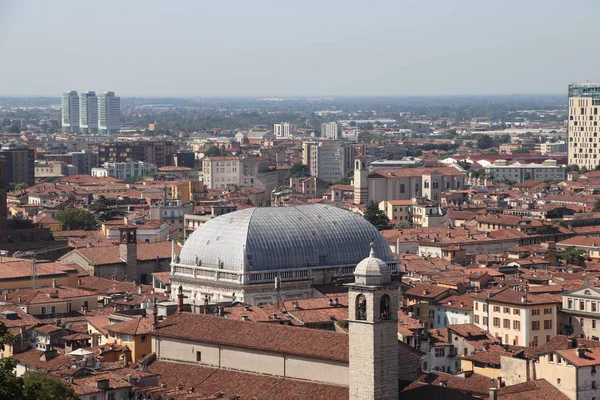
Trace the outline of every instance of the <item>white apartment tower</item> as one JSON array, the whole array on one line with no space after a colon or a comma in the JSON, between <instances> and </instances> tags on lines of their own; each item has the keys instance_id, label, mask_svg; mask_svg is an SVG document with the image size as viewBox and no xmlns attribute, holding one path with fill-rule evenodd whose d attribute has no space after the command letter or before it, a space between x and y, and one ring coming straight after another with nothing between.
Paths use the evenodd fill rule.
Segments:
<instances>
[{"instance_id":1,"label":"white apartment tower","mask_svg":"<svg viewBox=\"0 0 600 400\"><path fill-rule=\"evenodd\" d=\"M114 92L107 92L98 96L98 124L99 132L110 134L119 132L121 127L121 121L120 98L115 96Z\"/></svg>"},{"instance_id":2,"label":"white apartment tower","mask_svg":"<svg viewBox=\"0 0 600 400\"><path fill-rule=\"evenodd\" d=\"M355 283L349 285L348 297L349 311L348 317L349 327L349 398L353 400L397 400L399 396L399 353L397 333L397 317L399 298L399 285L392 280L392 269L383 261L375 257L373 242L369 257L361 261L355 268Z\"/></svg>"},{"instance_id":3,"label":"white apartment tower","mask_svg":"<svg viewBox=\"0 0 600 400\"><path fill-rule=\"evenodd\" d=\"M568 164L573 164L590 169L594 169L600 162L599 151L598 147L600 140L598 137L598 119L599 121L598 110L600 107L600 83L587 83L574 83L570 85L568 91L569 99L568 142Z\"/></svg>"},{"instance_id":4,"label":"white apartment tower","mask_svg":"<svg viewBox=\"0 0 600 400\"><path fill-rule=\"evenodd\" d=\"M288 138L293 136L296 132L296 126L287 122L281 122L283 123L274 124L274 134L276 138Z\"/></svg>"},{"instance_id":5,"label":"white apartment tower","mask_svg":"<svg viewBox=\"0 0 600 400\"><path fill-rule=\"evenodd\" d=\"M80 114L79 103L79 99L77 91L64 92L62 96L61 109L61 124L63 132L72 132L74 133L79 132L79 124Z\"/></svg>"},{"instance_id":6,"label":"white apartment tower","mask_svg":"<svg viewBox=\"0 0 600 400\"><path fill-rule=\"evenodd\" d=\"M322 123L321 126L321 137L323 138L336 139L340 139L341 137L341 127L335 122L330 122L326 123Z\"/></svg>"},{"instance_id":7,"label":"white apartment tower","mask_svg":"<svg viewBox=\"0 0 600 400\"><path fill-rule=\"evenodd\" d=\"M94 91L80 93L79 100L79 125L81 133L98 133L98 99Z\"/></svg>"}]
</instances>

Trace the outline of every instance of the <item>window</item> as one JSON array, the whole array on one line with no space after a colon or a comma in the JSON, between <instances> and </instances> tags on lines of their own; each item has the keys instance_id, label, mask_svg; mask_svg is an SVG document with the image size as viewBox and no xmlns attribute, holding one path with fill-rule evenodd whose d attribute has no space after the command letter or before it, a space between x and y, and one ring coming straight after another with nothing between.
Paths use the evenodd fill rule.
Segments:
<instances>
[{"instance_id":1,"label":"window","mask_svg":"<svg viewBox=\"0 0 600 400\"><path fill-rule=\"evenodd\" d=\"M475 314L474 319L475 324L479 324L480 319L479 316L480 315L476 315Z\"/></svg>"},{"instance_id":2,"label":"window","mask_svg":"<svg viewBox=\"0 0 600 400\"><path fill-rule=\"evenodd\" d=\"M503 322L503 327L506 329L510 329L510 320L508 319L504 319Z\"/></svg>"},{"instance_id":3,"label":"window","mask_svg":"<svg viewBox=\"0 0 600 400\"><path fill-rule=\"evenodd\" d=\"M532 321L532 330L534 330L535 331L540 329L540 325L539 321Z\"/></svg>"},{"instance_id":4,"label":"window","mask_svg":"<svg viewBox=\"0 0 600 400\"><path fill-rule=\"evenodd\" d=\"M514 322L513 320L513 329L519 331L520 329L520 321L515 320Z\"/></svg>"},{"instance_id":5,"label":"window","mask_svg":"<svg viewBox=\"0 0 600 400\"><path fill-rule=\"evenodd\" d=\"M445 357L445 348L435 348L435 357Z\"/></svg>"},{"instance_id":6,"label":"window","mask_svg":"<svg viewBox=\"0 0 600 400\"><path fill-rule=\"evenodd\" d=\"M141 335L141 339L140 337L141 343L145 343L147 342L147 338L146 335Z\"/></svg>"},{"instance_id":7,"label":"window","mask_svg":"<svg viewBox=\"0 0 600 400\"><path fill-rule=\"evenodd\" d=\"M506 313L510 314L510 308L508 307L504 307L504 313Z\"/></svg>"},{"instance_id":8,"label":"window","mask_svg":"<svg viewBox=\"0 0 600 400\"><path fill-rule=\"evenodd\" d=\"M201 362L201 353L200 351L196 351L196 360L197 362Z\"/></svg>"},{"instance_id":9,"label":"window","mask_svg":"<svg viewBox=\"0 0 600 400\"><path fill-rule=\"evenodd\" d=\"M494 319L493 317L493 326L496 327L500 327L500 318L495 317Z\"/></svg>"},{"instance_id":10,"label":"window","mask_svg":"<svg viewBox=\"0 0 600 400\"><path fill-rule=\"evenodd\" d=\"M579 310L585 310L585 302L582 300L580 300L579 305Z\"/></svg>"},{"instance_id":11,"label":"window","mask_svg":"<svg viewBox=\"0 0 600 400\"><path fill-rule=\"evenodd\" d=\"M567 308L572 309L573 307L573 299L570 299L569 297L567 304L568 302L567 307Z\"/></svg>"},{"instance_id":12,"label":"window","mask_svg":"<svg viewBox=\"0 0 600 400\"><path fill-rule=\"evenodd\" d=\"M116 393L114 392L112 392L108 394L108 398L106 399L111 400L116 400Z\"/></svg>"},{"instance_id":13,"label":"window","mask_svg":"<svg viewBox=\"0 0 600 400\"><path fill-rule=\"evenodd\" d=\"M544 308L544 314L549 315L547 314L552 314L552 308Z\"/></svg>"},{"instance_id":14,"label":"window","mask_svg":"<svg viewBox=\"0 0 600 400\"><path fill-rule=\"evenodd\" d=\"M46 314L46 307L42 307L41 310L41 314L44 314L42 315Z\"/></svg>"},{"instance_id":15,"label":"window","mask_svg":"<svg viewBox=\"0 0 600 400\"><path fill-rule=\"evenodd\" d=\"M592 329L596 329L596 320L592 320Z\"/></svg>"},{"instance_id":16,"label":"window","mask_svg":"<svg viewBox=\"0 0 600 400\"><path fill-rule=\"evenodd\" d=\"M483 323L486 327L488 324L488 317L483 317Z\"/></svg>"},{"instance_id":17,"label":"window","mask_svg":"<svg viewBox=\"0 0 600 400\"><path fill-rule=\"evenodd\" d=\"M122 340L128 342L133 342L133 338L132 335L125 334L122 336Z\"/></svg>"},{"instance_id":18,"label":"window","mask_svg":"<svg viewBox=\"0 0 600 400\"><path fill-rule=\"evenodd\" d=\"M554 361L554 354L552 353L551 352L548 356L548 361L551 363L555 362Z\"/></svg>"},{"instance_id":19,"label":"window","mask_svg":"<svg viewBox=\"0 0 600 400\"><path fill-rule=\"evenodd\" d=\"M596 302L592 302L591 305L592 312L597 312L597 304Z\"/></svg>"},{"instance_id":20,"label":"window","mask_svg":"<svg viewBox=\"0 0 600 400\"><path fill-rule=\"evenodd\" d=\"M56 308L55 306L51 306L51 313L54 314L56 313Z\"/></svg>"},{"instance_id":21,"label":"window","mask_svg":"<svg viewBox=\"0 0 600 400\"><path fill-rule=\"evenodd\" d=\"M520 310L516 308L513 309L513 314L516 315L520 315Z\"/></svg>"},{"instance_id":22,"label":"window","mask_svg":"<svg viewBox=\"0 0 600 400\"><path fill-rule=\"evenodd\" d=\"M531 312L532 315L540 315L540 309L532 309Z\"/></svg>"},{"instance_id":23,"label":"window","mask_svg":"<svg viewBox=\"0 0 600 400\"><path fill-rule=\"evenodd\" d=\"M557 385L561 385L561 378L557 378Z\"/></svg>"},{"instance_id":24,"label":"window","mask_svg":"<svg viewBox=\"0 0 600 400\"><path fill-rule=\"evenodd\" d=\"M500 312L500 306L493 306L493 311L496 312Z\"/></svg>"},{"instance_id":25,"label":"window","mask_svg":"<svg viewBox=\"0 0 600 400\"><path fill-rule=\"evenodd\" d=\"M483 304L483 310L484 312L488 312L488 306L487 304Z\"/></svg>"},{"instance_id":26,"label":"window","mask_svg":"<svg viewBox=\"0 0 600 400\"><path fill-rule=\"evenodd\" d=\"M405 193L405 184L401 184L400 187L400 193Z\"/></svg>"},{"instance_id":27,"label":"window","mask_svg":"<svg viewBox=\"0 0 600 400\"><path fill-rule=\"evenodd\" d=\"M545 330L552 329L552 320L544 320L544 328Z\"/></svg>"},{"instance_id":28,"label":"window","mask_svg":"<svg viewBox=\"0 0 600 400\"><path fill-rule=\"evenodd\" d=\"M478 311L479 310L478 303L479 302L475 302L475 310Z\"/></svg>"}]
</instances>

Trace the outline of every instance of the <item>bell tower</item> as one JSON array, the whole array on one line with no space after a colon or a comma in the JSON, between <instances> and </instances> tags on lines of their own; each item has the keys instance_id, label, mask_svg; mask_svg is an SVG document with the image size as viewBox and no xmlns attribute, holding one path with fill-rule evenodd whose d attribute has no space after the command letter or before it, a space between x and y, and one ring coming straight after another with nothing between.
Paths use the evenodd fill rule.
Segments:
<instances>
[{"instance_id":1,"label":"bell tower","mask_svg":"<svg viewBox=\"0 0 600 400\"><path fill-rule=\"evenodd\" d=\"M354 204L364 204L368 203L368 170L367 166L369 157L365 156L357 156L354 161Z\"/></svg>"},{"instance_id":2,"label":"bell tower","mask_svg":"<svg viewBox=\"0 0 600 400\"><path fill-rule=\"evenodd\" d=\"M349 366L349 379L350 399L359 400L397 400L399 396L399 351L397 331L397 318L399 294L399 283L392 281L392 269L383 261L375 257L374 246L372 242L370 256L359 263L355 270L355 284L349 284L349 353L350 357Z\"/></svg>"},{"instance_id":3,"label":"bell tower","mask_svg":"<svg viewBox=\"0 0 600 400\"><path fill-rule=\"evenodd\" d=\"M139 272L137 269L137 227L131 226L124 226L119 228L120 235L119 254L122 261L126 263L126 279L130 281L135 280L139 283Z\"/></svg>"}]
</instances>

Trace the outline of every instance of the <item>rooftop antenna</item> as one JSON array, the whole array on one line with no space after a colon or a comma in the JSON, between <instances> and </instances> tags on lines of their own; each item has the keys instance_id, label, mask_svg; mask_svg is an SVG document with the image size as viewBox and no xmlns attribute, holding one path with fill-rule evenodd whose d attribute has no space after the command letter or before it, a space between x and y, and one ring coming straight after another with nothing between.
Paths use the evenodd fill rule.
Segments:
<instances>
[{"instance_id":1,"label":"rooftop antenna","mask_svg":"<svg viewBox=\"0 0 600 400\"><path fill-rule=\"evenodd\" d=\"M281 279L278 274L275 278L275 288L277 295L277 303L278 309L279 309L283 308L282 312L287 312L286 307L285 309L285 304L282 299L280 294L281 286Z\"/></svg>"},{"instance_id":2,"label":"rooftop antenna","mask_svg":"<svg viewBox=\"0 0 600 400\"><path fill-rule=\"evenodd\" d=\"M36 289L37 285L37 274L36 255L48 253L54 251L60 250L68 247L67 242L35 250L23 251L18 251L13 254L14 258L31 258L31 287Z\"/></svg>"}]
</instances>

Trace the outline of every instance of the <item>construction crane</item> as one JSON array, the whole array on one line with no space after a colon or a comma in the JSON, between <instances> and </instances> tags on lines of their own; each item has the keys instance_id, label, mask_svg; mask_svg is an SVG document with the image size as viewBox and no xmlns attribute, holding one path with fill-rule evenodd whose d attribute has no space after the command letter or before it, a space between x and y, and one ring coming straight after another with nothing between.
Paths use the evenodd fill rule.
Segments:
<instances>
[{"instance_id":1,"label":"construction crane","mask_svg":"<svg viewBox=\"0 0 600 400\"><path fill-rule=\"evenodd\" d=\"M37 275L36 256L40 254L45 254L51 252L68 248L68 242L61 243L51 246L45 248L23 251L19 251L15 252L12 256L14 258L22 258L31 259L31 288L34 289L37 287Z\"/></svg>"}]
</instances>

